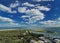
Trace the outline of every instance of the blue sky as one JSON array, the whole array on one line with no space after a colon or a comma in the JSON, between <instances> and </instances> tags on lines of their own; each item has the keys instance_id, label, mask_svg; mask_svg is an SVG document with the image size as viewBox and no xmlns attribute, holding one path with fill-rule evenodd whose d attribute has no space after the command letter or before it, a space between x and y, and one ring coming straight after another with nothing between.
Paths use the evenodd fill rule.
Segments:
<instances>
[{"instance_id":1,"label":"blue sky","mask_svg":"<svg viewBox=\"0 0 60 43\"><path fill-rule=\"evenodd\" d=\"M0 27L3 27L1 26L6 27L14 27L27 26L37 26L41 27L39 26L44 27L60 27L60 0L49 0L51 1L47 0L49 1L45 0L46 1L42 0L0 0Z\"/></svg>"}]
</instances>

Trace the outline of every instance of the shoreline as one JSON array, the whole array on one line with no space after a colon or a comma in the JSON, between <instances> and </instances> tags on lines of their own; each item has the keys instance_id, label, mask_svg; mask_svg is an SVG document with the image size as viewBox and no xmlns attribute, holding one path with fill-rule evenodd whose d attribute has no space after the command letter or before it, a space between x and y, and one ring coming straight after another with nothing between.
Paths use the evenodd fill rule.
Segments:
<instances>
[{"instance_id":1,"label":"shoreline","mask_svg":"<svg viewBox=\"0 0 60 43\"><path fill-rule=\"evenodd\" d=\"M16 30L20 30L18 29L1 29L0 31L5 31Z\"/></svg>"}]
</instances>

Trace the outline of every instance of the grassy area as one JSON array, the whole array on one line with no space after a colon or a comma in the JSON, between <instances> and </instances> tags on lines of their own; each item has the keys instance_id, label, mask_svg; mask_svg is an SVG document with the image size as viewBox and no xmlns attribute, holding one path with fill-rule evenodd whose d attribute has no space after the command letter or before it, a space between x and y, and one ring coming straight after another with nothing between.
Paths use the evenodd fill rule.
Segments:
<instances>
[{"instance_id":1,"label":"grassy area","mask_svg":"<svg viewBox=\"0 0 60 43\"><path fill-rule=\"evenodd\" d=\"M39 40L37 39L37 37L44 36L42 34L34 34L34 33L30 33L30 31L33 31L33 30L5 30L5 31L0 31L0 43L30 43L30 41L31 39ZM41 30L36 32L46 32L47 31ZM50 32L49 30L48 32ZM35 31L35 30L34 31Z\"/></svg>"},{"instance_id":2,"label":"grassy area","mask_svg":"<svg viewBox=\"0 0 60 43\"><path fill-rule=\"evenodd\" d=\"M0 31L0 43L30 43L30 39L35 39L35 37L28 31L30 30L6 30L4 31Z\"/></svg>"},{"instance_id":3,"label":"grassy area","mask_svg":"<svg viewBox=\"0 0 60 43\"><path fill-rule=\"evenodd\" d=\"M27 37L26 35L27 35L27 33L26 30L7 30L7 31L0 31L0 43L23 43L24 42L24 43L27 43L26 39L25 39ZM26 37L25 36L26 36ZM29 36L28 37L29 37Z\"/></svg>"}]
</instances>

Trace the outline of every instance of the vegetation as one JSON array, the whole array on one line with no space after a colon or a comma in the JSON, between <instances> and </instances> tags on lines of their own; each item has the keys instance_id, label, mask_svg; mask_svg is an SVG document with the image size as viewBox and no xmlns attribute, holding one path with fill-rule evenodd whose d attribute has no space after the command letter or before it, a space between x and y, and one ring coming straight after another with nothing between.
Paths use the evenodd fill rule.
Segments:
<instances>
[{"instance_id":1,"label":"vegetation","mask_svg":"<svg viewBox=\"0 0 60 43\"><path fill-rule=\"evenodd\" d=\"M29 30L8 30L6 31L0 31L0 43L30 43L30 38L34 37L31 35L30 36Z\"/></svg>"},{"instance_id":2,"label":"vegetation","mask_svg":"<svg viewBox=\"0 0 60 43\"><path fill-rule=\"evenodd\" d=\"M30 43L30 40L33 39L38 40L37 37L44 36L43 34L37 34L29 32L32 30L6 30L4 31L0 31L0 43ZM40 29L40 32L44 32L46 31L41 31ZM49 32L50 32L50 31L49 30Z\"/></svg>"}]
</instances>

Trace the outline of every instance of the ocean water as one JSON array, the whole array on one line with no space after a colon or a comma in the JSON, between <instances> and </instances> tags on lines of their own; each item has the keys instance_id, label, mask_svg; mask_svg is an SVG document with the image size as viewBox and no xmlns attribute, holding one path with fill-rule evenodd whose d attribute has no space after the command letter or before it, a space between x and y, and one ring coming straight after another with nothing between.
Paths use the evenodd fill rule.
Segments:
<instances>
[{"instance_id":1,"label":"ocean water","mask_svg":"<svg viewBox=\"0 0 60 43\"><path fill-rule=\"evenodd\" d=\"M39 34L44 34L48 36L55 37L56 37L60 38L60 27L43 27L41 28L37 28L37 31L39 29L47 31L56 32L56 34L50 33L38 32L33 32Z\"/></svg>"},{"instance_id":2,"label":"ocean water","mask_svg":"<svg viewBox=\"0 0 60 43\"><path fill-rule=\"evenodd\" d=\"M60 37L60 27L54 27L50 28L44 28L47 30L52 31L58 33L53 35L59 37Z\"/></svg>"},{"instance_id":3,"label":"ocean water","mask_svg":"<svg viewBox=\"0 0 60 43\"><path fill-rule=\"evenodd\" d=\"M60 27L48 27L46 28L41 28L44 30L55 32L58 34L53 34L51 33L52 34L48 33L44 33L53 37L59 37L60 39Z\"/></svg>"}]
</instances>

